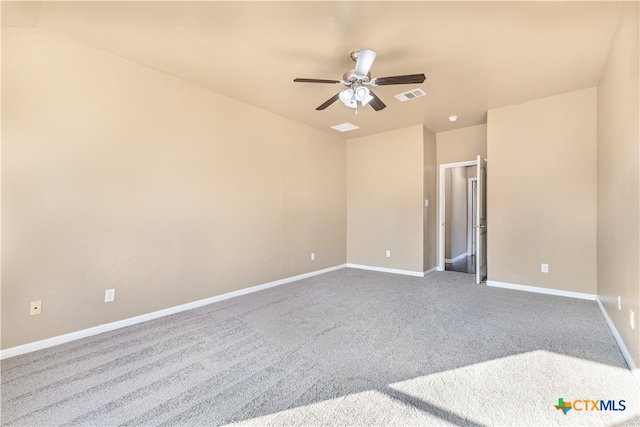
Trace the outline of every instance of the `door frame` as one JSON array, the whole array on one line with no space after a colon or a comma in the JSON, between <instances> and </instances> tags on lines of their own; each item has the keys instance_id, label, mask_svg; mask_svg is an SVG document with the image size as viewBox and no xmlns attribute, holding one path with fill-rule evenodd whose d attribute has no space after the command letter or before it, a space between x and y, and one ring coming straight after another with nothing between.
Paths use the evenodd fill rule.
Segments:
<instances>
[{"instance_id":1,"label":"door frame","mask_svg":"<svg viewBox=\"0 0 640 427\"><path fill-rule=\"evenodd\" d=\"M478 181L477 175L476 177L468 178L468 185L467 192L468 190L467 209L467 255L470 256L475 255L475 230L473 227L473 214L474 216L473 207L473 184L475 181L477 186L477 179Z\"/></svg>"},{"instance_id":2,"label":"door frame","mask_svg":"<svg viewBox=\"0 0 640 427\"><path fill-rule=\"evenodd\" d=\"M438 262L437 271L445 271L445 221L446 217L445 182L446 169L461 167L473 166L478 164L477 160L472 160L470 161L458 162L452 163L440 164L439 171L439 183L438 187L439 195L438 240Z\"/></svg>"}]
</instances>

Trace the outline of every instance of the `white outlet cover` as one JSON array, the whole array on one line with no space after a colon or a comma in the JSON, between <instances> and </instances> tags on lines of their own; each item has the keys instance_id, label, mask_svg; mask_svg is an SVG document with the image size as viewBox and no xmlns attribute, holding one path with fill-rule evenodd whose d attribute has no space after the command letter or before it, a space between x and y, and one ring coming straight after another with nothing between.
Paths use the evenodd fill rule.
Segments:
<instances>
[{"instance_id":1,"label":"white outlet cover","mask_svg":"<svg viewBox=\"0 0 640 427\"><path fill-rule=\"evenodd\" d=\"M632 329L635 329L635 312L633 310L629 310L630 314L630 325Z\"/></svg>"},{"instance_id":2,"label":"white outlet cover","mask_svg":"<svg viewBox=\"0 0 640 427\"><path fill-rule=\"evenodd\" d=\"M42 306L41 301L32 301L30 304L30 315L37 315L41 314Z\"/></svg>"},{"instance_id":3,"label":"white outlet cover","mask_svg":"<svg viewBox=\"0 0 640 427\"><path fill-rule=\"evenodd\" d=\"M109 289L105 291L105 302L110 302L114 301L115 297L115 289Z\"/></svg>"},{"instance_id":4,"label":"white outlet cover","mask_svg":"<svg viewBox=\"0 0 640 427\"><path fill-rule=\"evenodd\" d=\"M548 264L541 264L541 272L546 273L548 273L549 269Z\"/></svg>"},{"instance_id":5,"label":"white outlet cover","mask_svg":"<svg viewBox=\"0 0 640 427\"><path fill-rule=\"evenodd\" d=\"M621 310L621 296L618 296L617 299L617 304L618 310Z\"/></svg>"},{"instance_id":6,"label":"white outlet cover","mask_svg":"<svg viewBox=\"0 0 640 427\"><path fill-rule=\"evenodd\" d=\"M388 250L386 252L386 257L391 257L391 252L392 251Z\"/></svg>"}]
</instances>

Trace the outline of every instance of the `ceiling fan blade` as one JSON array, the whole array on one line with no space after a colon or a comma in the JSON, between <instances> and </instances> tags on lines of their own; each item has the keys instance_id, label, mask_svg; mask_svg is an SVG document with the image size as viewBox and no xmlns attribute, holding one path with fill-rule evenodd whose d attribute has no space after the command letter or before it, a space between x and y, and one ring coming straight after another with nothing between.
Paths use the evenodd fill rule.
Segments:
<instances>
[{"instance_id":1,"label":"ceiling fan blade","mask_svg":"<svg viewBox=\"0 0 640 427\"><path fill-rule=\"evenodd\" d=\"M332 97L318 107L315 109L319 111L325 109L339 99L339 92Z\"/></svg>"},{"instance_id":2,"label":"ceiling fan blade","mask_svg":"<svg viewBox=\"0 0 640 427\"><path fill-rule=\"evenodd\" d=\"M369 92L373 99L367 104L372 106L372 107L375 111L379 111L385 108L386 108L386 106L378 96L376 95L371 91Z\"/></svg>"},{"instance_id":3,"label":"ceiling fan blade","mask_svg":"<svg viewBox=\"0 0 640 427\"><path fill-rule=\"evenodd\" d=\"M374 61L377 55L375 51L367 49L359 49L358 55L354 71L356 75L361 76L367 76Z\"/></svg>"},{"instance_id":4,"label":"ceiling fan blade","mask_svg":"<svg viewBox=\"0 0 640 427\"><path fill-rule=\"evenodd\" d=\"M313 83L324 83L335 84L339 84L342 82L338 80L320 79L300 78L296 78L295 77L294 82Z\"/></svg>"},{"instance_id":5,"label":"ceiling fan blade","mask_svg":"<svg viewBox=\"0 0 640 427\"><path fill-rule=\"evenodd\" d=\"M387 85L408 84L420 84L424 82L426 78L424 74L413 74L411 75L394 76L388 77L376 78L372 80L372 85L377 86Z\"/></svg>"}]
</instances>

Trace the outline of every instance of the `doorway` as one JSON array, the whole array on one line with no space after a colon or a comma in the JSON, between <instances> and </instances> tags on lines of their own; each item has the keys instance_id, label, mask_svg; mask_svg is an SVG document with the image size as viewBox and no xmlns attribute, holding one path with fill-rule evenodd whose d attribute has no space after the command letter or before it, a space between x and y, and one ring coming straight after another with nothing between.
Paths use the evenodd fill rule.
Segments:
<instances>
[{"instance_id":1,"label":"doorway","mask_svg":"<svg viewBox=\"0 0 640 427\"><path fill-rule=\"evenodd\" d=\"M450 270L476 274L476 282L481 283L486 277L486 160L478 156L476 161L459 162L440 165L439 184L439 212L438 271ZM453 235L455 242L451 242L451 247L446 247Z\"/></svg>"},{"instance_id":2,"label":"doorway","mask_svg":"<svg viewBox=\"0 0 640 427\"><path fill-rule=\"evenodd\" d=\"M475 274L475 258L474 235L472 225L474 202L473 198L475 189L474 185L477 180L477 169L476 165L453 167L445 169L445 213L444 217L445 227L445 270Z\"/></svg>"}]
</instances>

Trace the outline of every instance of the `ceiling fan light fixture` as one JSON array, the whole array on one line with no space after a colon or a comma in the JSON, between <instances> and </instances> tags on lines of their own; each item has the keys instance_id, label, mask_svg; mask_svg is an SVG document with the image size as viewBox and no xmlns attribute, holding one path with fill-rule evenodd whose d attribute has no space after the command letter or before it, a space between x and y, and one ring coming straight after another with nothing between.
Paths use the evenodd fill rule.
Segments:
<instances>
[{"instance_id":1,"label":"ceiling fan light fixture","mask_svg":"<svg viewBox=\"0 0 640 427\"><path fill-rule=\"evenodd\" d=\"M361 101L361 104L362 106L366 106L370 101L374 99L373 96L370 95Z\"/></svg>"},{"instance_id":2,"label":"ceiling fan light fixture","mask_svg":"<svg viewBox=\"0 0 640 427\"><path fill-rule=\"evenodd\" d=\"M339 96L344 105L350 108L356 108L357 106L357 102L354 91L354 90L350 88L342 91L341 91Z\"/></svg>"},{"instance_id":3,"label":"ceiling fan light fixture","mask_svg":"<svg viewBox=\"0 0 640 427\"><path fill-rule=\"evenodd\" d=\"M367 87L361 86L359 86L355 91L355 96L356 100L361 102L362 106L364 106L368 104L372 99L373 101L373 96L370 95L370 91Z\"/></svg>"},{"instance_id":4,"label":"ceiling fan light fixture","mask_svg":"<svg viewBox=\"0 0 640 427\"><path fill-rule=\"evenodd\" d=\"M354 99L351 100L345 103L343 100L344 105L350 108L357 108L357 101Z\"/></svg>"}]
</instances>

